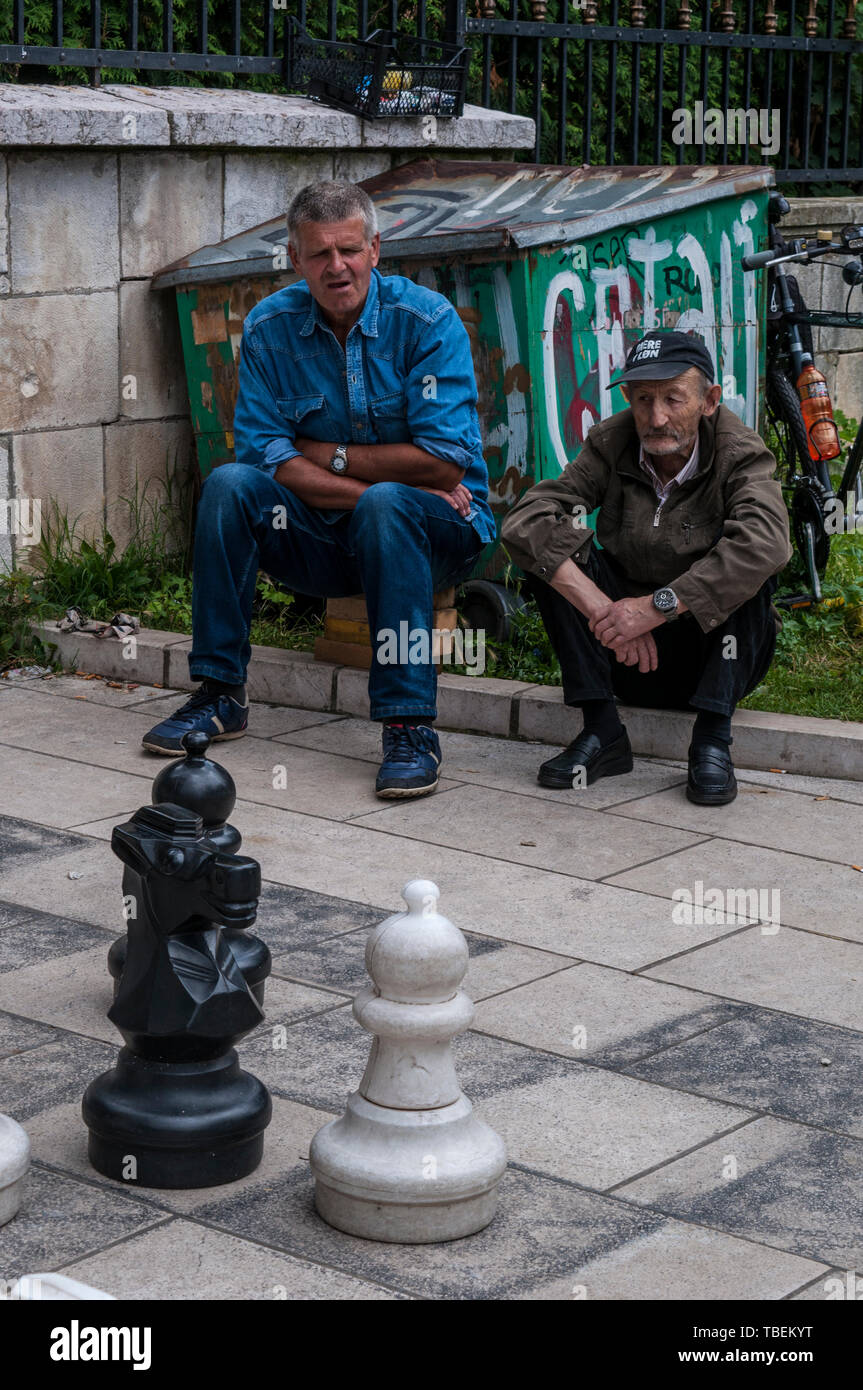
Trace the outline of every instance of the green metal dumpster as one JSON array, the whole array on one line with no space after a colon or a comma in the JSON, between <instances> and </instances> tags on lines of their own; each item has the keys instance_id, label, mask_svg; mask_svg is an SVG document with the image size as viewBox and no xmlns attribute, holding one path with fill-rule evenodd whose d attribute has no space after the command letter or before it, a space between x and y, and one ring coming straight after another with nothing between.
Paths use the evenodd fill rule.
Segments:
<instances>
[{"instance_id":1,"label":"green metal dumpster","mask_svg":"<svg viewBox=\"0 0 863 1390\"><path fill-rule=\"evenodd\" d=\"M724 400L746 423L756 427L763 374L763 291L740 268L740 258L763 242L770 168L707 166L593 168L511 163L421 159L361 183L375 203L381 231L380 272L403 274L449 297L470 334L478 389L478 412L491 485L490 501L498 520L533 482L557 475L578 451L591 425L625 406L621 393L606 386L635 340L654 326L696 331L704 338L719 371ZM259 299L296 279L287 255L285 219L278 218L188 256L154 275L155 289L175 287L198 456L202 474L233 458L232 428L239 347L245 315ZM499 546L492 543L482 553L474 576L499 580L506 560Z\"/></svg>"}]
</instances>

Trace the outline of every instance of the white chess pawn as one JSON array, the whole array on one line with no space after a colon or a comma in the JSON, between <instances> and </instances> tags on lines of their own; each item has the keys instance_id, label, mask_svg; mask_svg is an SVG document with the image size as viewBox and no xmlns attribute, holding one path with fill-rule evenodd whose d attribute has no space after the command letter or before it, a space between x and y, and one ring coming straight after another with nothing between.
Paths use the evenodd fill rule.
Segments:
<instances>
[{"instance_id":1,"label":"white chess pawn","mask_svg":"<svg viewBox=\"0 0 863 1390\"><path fill-rule=\"evenodd\" d=\"M23 1192L30 1159L30 1142L26 1131L10 1117L0 1114L0 1226L11 1220L17 1212L23 1199Z\"/></svg>"},{"instance_id":2,"label":"white chess pawn","mask_svg":"<svg viewBox=\"0 0 863 1390\"><path fill-rule=\"evenodd\" d=\"M479 1231L494 1218L498 1185L507 1163L501 1138L473 1113L472 1105L460 1089L452 1061L450 1041L470 1025L475 1007L459 986L468 967L468 946L461 932L436 910L440 891L434 883L416 879L402 890L409 909L389 917L370 933L365 952L366 967L375 985L358 993L353 1005L354 1017L374 1038L366 1070L357 1092L349 1096L345 1115L319 1129L309 1150L318 1212L329 1224L348 1233L376 1240L411 1244L451 1240Z\"/></svg>"}]
</instances>

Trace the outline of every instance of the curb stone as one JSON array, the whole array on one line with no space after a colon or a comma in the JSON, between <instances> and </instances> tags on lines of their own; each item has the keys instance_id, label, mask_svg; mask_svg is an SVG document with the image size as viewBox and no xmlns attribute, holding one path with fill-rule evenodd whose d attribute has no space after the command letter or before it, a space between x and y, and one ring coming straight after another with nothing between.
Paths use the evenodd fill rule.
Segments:
<instances>
[{"instance_id":1,"label":"curb stone","mask_svg":"<svg viewBox=\"0 0 863 1390\"><path fill-rule=\"evenodd\" d=\"M443 674L439 678L439 724L442 729L529 740L563 747L582 727L578 713L564 705L562 688L498 679ZM733 719L734 757L737 767L863 781L863 723L740 709ZM367 673L362 670L315 661L310 654L254 645L246 683L250 700L368 718ZM192 640L186 635L143 628L136 636L136 657L123 658L123 643L79 632L58 633L56 621L32 625L47 642L56 646L63 665L112 678L189 691L198 684L189 677L186 657ZM693 718L684 712L621 707L635 755L685 761Z\"/></svg>"}]
</instances>

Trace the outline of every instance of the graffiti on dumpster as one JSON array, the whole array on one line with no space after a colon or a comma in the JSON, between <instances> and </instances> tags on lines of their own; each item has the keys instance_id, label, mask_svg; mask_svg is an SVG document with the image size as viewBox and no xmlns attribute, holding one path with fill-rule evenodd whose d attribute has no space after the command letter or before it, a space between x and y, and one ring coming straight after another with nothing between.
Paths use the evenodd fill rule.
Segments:
<instances>
[{"instance_id":1,"label":"graffiti on dumpster","mask_svg":"<svg viewBox=\"0 0 863 1390\"><path fill-rule=\"evenodd\" d=\"M757 413L757 322L753 277L743 277L739 269L740 257L755 248L750 224L757 214L756 203L745 199L728 229L720 231L717 260L713 261L695 232L659 236L651 224L635 233L596 238L588 245L571 245L556 257L569 259L571 267L551 275L546 288L542 324L542 374L545 417L553 458L561 470L575 454L592 426L621 407L608 386L613 375L623 367L627 350L642 333L658 327L696 333L703 338L723 387L723 401L746 423L755 428ZM736 318L735 299L740 301Z\"/></svg>"}]
</instances>

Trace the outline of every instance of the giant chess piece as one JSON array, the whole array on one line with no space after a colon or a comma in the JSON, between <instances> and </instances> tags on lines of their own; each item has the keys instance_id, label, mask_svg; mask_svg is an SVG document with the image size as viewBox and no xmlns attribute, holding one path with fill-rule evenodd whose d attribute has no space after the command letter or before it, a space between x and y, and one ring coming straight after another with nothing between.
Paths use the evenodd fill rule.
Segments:
<instances>
[{"instance_id":1,"label":"giant chess piece","mask_svg":"<svg viewBox=\"0 0 863 1390\"><path fill-rule=\"evenodd\" d=\"M123 862L138 908L129 925L128 956L109 1017L125 1039L115 1067L89 1084L81 1109L89 1132L89 1158L95 1169L113 1179L159 1188L193 1188L231 1182L252 1172L262 1157L263 1132L271 1118L271 1100L262 1082L240 1069L234 1044L262 1020L263 1014L222 935L223 926L242 931L255 921L261 879L259 863L249 857L220 852L210 843L200 816L180 806L168 803L138 810L130 821L113 828L112 849Z\"/></svg>"},{"instance_id":2,"label":"giant chess piece","mask_svg":"<svg viewBox=\"0 0 863 1390\"><path fill-rule=\"evenodd\" d=\"M236 785L227 770L205 756L211 739L202 731L189 731L182 740L186 751L185 757L173 761L158 774L153 783L152 798L155 805L170 802L201 815L206 837L213 847L227 853L238 853L242 843L240 831L227 822L236 805ZM228 927L223 932L223 940L231 948L249 987L259 1004L263 1007L265 983L270 973L272 962L269 948L256 936ZM114 980L115 999L127 954L127 936L122 936L113 943L108 953L108 969ZM133 898L128 869L123 878L124 901Z\"/></svg>"},{"instance_id":3,"label":"giant chess piece","mask_svg":"<svg viewBox=\"0 0 863 1390\"><path fill-rule=\"evenodd\" d=\"M23 1199L25 1182L30 1160L30 1142L27 1134L20 1124L4 1114L0 1114L0 1226L11 1220L19 1209Z\"/></svg>"},{"instance_id":4,"label":"giant chess piece","mask_svg":"<svg viewBox=\"0 0 863 1390\"><path fill-rule=\"evenodd\" d=\"M385 920L369 935L364 962L375 986L363 990L353 1002L354 1017L375 1038L359 1089L348 1098L346 1114L316 1132L309 1151L318 1213L331 1225L350 1234L380 1241L414 1244L452 1240L479 1231L494 1218L498 1186L507 1162L501 1138L476 1116L458 1084L451 1053L450 1040L469 1026L475 1013L471 1000L458 988L468 966L468 946L461 932L435 909L440 890L432 882L416 880L402 890L409 909Z\"/></svg>"}]
</instances>

